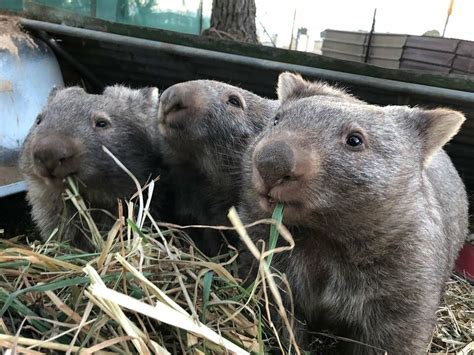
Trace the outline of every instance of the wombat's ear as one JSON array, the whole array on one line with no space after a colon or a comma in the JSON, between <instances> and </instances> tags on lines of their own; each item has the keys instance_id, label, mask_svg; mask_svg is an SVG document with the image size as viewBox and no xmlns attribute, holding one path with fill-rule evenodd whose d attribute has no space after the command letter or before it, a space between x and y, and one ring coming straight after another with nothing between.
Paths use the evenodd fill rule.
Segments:
<instances>
[{"instance_id":1,"label":"wombat's ear","mask_svg":"<svg viewBox=\"0 0 474 355\"><path fill-rule=\"evenodd\" d=\"M148 87L140 89L140 92L143 97L145 101L149 106L153 108L157 108L159 103L159 92L158 88L154 87Z\"/></svg>"},{"instance_id":2,"label":"wombat's ear","mask_svg":"<svg viewBox=\"0 0 474 355\"><path fill-rule=\"evenodd\" d=\"M465 120L465 116L461 113L450 109L438 108L439 109L428 110L424 110L418 113L417 119L417 125L423 142L424 150L424 165L427 166L434 154L446 144L452 137L456 135Z\"/></svg>"},{"instance_id":3,"label":"wombat's ear","mask_svg":"<svg viewBox=\"0 0 474 355\"><path fill-rule=\"evenodd\" d=\"M285 72L279 75L277 91L279 101L283 102L290 99L299 99L314 96L339 98L345 101L362 102L343 90L344 89L337 88L322 81L318 81L312 82L304 80L299 74L294 74L289 72Z\"/></svg>"},{"instance_id":4,"label":"wombat's ear","mask_svg":"<svg viewBox=\"0 0 474 355\"><path fill-rule=\"evenodd\" d=\"M140 94L142 107L146 110L147 116L148 117L153 119L157 117L158 113L159 95L159 90L155 87L146 87L138 90Z\"/></svg>"},{"instance_id":5,"label":"wombat's ear","mask_svg":"<svg viewBox=\"0 0 474 355\"><path fill-rule=\"evenodd\" d=\"M296 96L295 94L299 91L304 91L304 88L308 86L309 83L304 80L299 74L294 74L289 72L285 72L280 74L278 80L277 89L278 101L282 102L286 101L289 97Z\"/></svg>"},{"instance_id":6,"label":"wombat's ear","mask_svg":"<svg viewBox=\"0 0 474 355\"><path fill-rule=\"evenodd\" d=\"M48 97L47 101L50 102L62 88L55 85L54 85L49 94Z\"/></svg>"}]
</instances>

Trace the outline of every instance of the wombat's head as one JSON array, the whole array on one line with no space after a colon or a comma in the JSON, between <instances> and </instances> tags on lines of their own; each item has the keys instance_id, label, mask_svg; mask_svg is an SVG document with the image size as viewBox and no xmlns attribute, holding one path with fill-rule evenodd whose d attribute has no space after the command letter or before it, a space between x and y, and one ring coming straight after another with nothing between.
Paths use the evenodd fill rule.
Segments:
<instances>
[{"instance_id":1,"label":"wombat's head","mask_svg":"<svg viewBox=\"0 0 474 355\"><path fill-rule=\"evenodd\" d=\"M356 211L377 211L378 207L401 203L409 203L411 194L422 192L421 179L423 172L439 149L455 135L465 119L461 113L445 109L425 110L394 106L381 107L341 100L325 100L312 94L312 84L293 74L285 73L279 77L278 92L281 105L274 119L274 124L268 127L257 139L248 152L246 163L248 194L257 200L261 211L270 214L276 202L282 202L285 206L285 223L303 225L318 223L314 216L346 215Z\"/></svg>"},{"instance_id":2,"label":"wombat's head","mask_svg":"<svg viewBox=\"0 0 474 355\"><path fill-rule=\"evenodd\" d=\"M243 89L219 82L208 80L197 80L174 85L163 92L160 99L159 118L159 129L167 146L173 155L174 159L194 161L205 169L209 169L208 163L200 161L205 158L209 161L218 160L224 155L231 159L240 149L250 137L254 137L264 126L273 115L277 107L277 102L265 99Z\"/></svg>"},{"instance_id":3,"label":"wombat's head","mask_svg":"<svg viewBox=\"0 0 474 355\"><path fill-rule=\"evenodd\" d=\"M76 87L52 90L46 106L38 116L25 141L20 163L23 174L27 177L47 186L62 188L62 179L72 175L76 176L87 186L87 190L114 191L120 193L122 188L133 187L133 183L116 163L103 151L102 146L106 147L138 178L143 181L150 176L156 157L158 143L150 132L153 120L157 116L158 94L157 88L149 88L134 90L121 86L107 87L102 95L91 95Z\"/></svg>"}]
</instances>

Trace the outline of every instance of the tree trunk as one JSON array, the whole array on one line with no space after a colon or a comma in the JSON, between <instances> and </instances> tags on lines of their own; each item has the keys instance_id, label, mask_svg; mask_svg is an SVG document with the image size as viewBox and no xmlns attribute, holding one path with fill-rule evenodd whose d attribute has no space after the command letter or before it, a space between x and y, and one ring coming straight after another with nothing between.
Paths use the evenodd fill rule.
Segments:
<instances>
[{"instance_id":1,"label":"tree trunk","mask_svg":"<svg viewBox=\"0 0 474 355\"><path fill-rule=\"evenodd\" d=\"M255 0L213 0L213 5L210 25L211 25L210 29L203 32L203 35L211 37L223 38L252 43L258 43L256 31L256 9Z\"/></svg>"}]
</instances>

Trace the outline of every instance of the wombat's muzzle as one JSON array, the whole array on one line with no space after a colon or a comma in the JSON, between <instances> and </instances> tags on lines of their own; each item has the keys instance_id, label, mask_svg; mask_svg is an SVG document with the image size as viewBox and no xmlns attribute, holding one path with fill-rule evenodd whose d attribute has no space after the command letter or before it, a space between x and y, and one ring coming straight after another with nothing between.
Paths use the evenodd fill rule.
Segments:
<instances>
[{"instance_id":1,"label":"wombat's muzzle","mask_svg":"<svg viewBox=\"0 0 474 355\"><path fill-rule=\"evenodd\" d=\"M308 187L317 174L319 167L319 162L318 155L310 147L306 146L297 136L293 137L285 133L280 136L261 140L256 147L253 156L252 179L253 187L259 196L259 202L263 209L269 211L273 210L274 204L279 201L285 205L286 215L293 210L295 216L301 212L307 198L306 193Z\"/></svg>"},{"instance_id":2,"label":"wombat's muzzle","mask_svg":"<svg viewBox=\"0 0 474 355\"><path fill-rule=\"evenodd\" d=\"M81 150L78 144L69 136L54 134L37 137L32 143L32 147L33 165L36 173L42 177L51 178L64 178L79 171Z\"/></svg>"},{"instance_id":3,"label":"wombat's muzzle","mask_svg":"<svg viewBox=\"0 0 474 355\"><path fill-rule=\"evenodd\" d=\"M294 178L295 164L294 153L291 147L286 143L282 141L274 141L267 144L257 151L254 158L255 166L265 186L269 189L286 181Z\"/></svg>"},{"instance_id":4,"label":"wombat's muzzle","mask_svg":"<svg viewBox=\"0 0 474 355\"><path fill-rule=\"evenodd\" d=\"M180 83L170 87L163 92L160 99L159 116L159 121L160 125L164 125L173 129L184 129L196 118L203 101L202 96L197 89L189 83Z\"/></svg>"}]
</instances>

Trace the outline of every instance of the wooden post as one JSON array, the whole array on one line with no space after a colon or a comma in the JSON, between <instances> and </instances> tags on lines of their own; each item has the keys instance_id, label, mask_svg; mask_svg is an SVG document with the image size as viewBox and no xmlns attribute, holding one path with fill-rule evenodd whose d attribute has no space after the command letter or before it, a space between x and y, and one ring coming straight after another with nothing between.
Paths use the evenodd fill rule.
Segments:
<instances>
[{"instance_id":1,"label":"wooden post","mask_svg":"<svg viewBox=\"0 0 474 355\"><path fill-rule=\"evenodd\" d=\"M448 23L450 17L452 13L454 2L454 0L450 0L450 4L449 6L447 15L443 31L442 35L443 39L445 37L445 33Z\"/></svg>"},{"instance_id":2,"label":"wooden post","mask_svg":"<svg viewBox=\"0 0 474 355\"><path fill-rule=\"evenodd\" d=\"M368 39L366 51L364 61L364 63L367 63L369 58L370 53L370 49L373 35L375 27L376 17L377 8L375 8L373 16L373 18L371 30L369 34Z\"/></svg>"}]
</instances>

